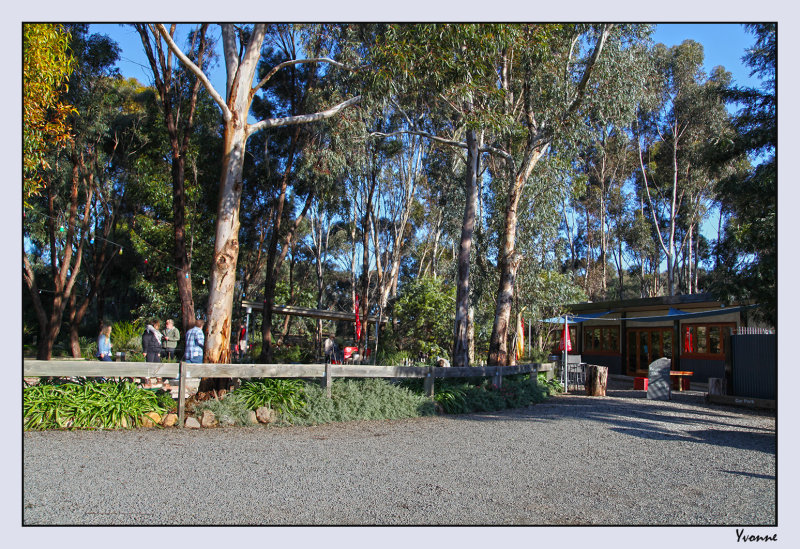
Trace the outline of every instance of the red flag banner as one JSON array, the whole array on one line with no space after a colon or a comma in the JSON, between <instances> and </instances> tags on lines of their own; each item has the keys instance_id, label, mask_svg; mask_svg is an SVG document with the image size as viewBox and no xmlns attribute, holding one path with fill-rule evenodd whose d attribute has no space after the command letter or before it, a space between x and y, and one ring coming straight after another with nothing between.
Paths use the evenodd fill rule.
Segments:
<instances>
[{"instance_id":1,"label":"red flag banner","mask_svg":"<svg viewBox=\"0 0 800 549\"><path fill-rule=\"evenodd\" d=\"M684 352L690 353L693 352L692 329L687 326L685 337Z\"/></svg>"},{"instance_id":2,"label":"red flag banner","mask_svg":"<svg viewBox=\"0 0 800 549\"><path fill-rule=\"evenodd\" d=\"M356 341L360 341L361 329L361 323L359 315L359 299L357 295L354 302L355 318L355 323Z\"/></svg>"}]
</instances>

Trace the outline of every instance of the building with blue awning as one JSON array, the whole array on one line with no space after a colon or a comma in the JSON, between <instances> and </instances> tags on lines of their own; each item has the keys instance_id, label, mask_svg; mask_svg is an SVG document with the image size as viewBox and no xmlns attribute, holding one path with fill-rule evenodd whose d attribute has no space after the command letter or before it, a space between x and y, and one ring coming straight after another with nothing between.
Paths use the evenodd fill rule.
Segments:
<instances>
[{"instance_id":1,"label":"building with blue awning","mask_svg":"<svg viewBox=\"0 0 800 549\"><path fill-rule=\"evenodd\" d=\"M647 376L649 364L660 357L671 358L673 370L688 370L693 372L692 381L706 382L710 377L730 378L729 338L743 327L755 327L768 331L771 327L756 325L748 312L758 305L746 304L726 304L715 300L710 293L567 305L566 321L573 347L571 354L580 354L583 362L607 366L610 374L622 374L636 377ZM564 316L542 320L547 323L565 325ZM563 327L557 331L559 339L563 333Z\"/></svg>"}]
</instances>

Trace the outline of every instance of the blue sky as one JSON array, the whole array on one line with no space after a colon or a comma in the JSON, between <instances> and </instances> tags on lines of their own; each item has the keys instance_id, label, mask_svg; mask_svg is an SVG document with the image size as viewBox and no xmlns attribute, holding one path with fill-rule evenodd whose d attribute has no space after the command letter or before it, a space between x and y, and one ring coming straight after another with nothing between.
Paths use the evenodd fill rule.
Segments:
<instances>
[{"instance_id":1,"label":"blue sky","mask_svg":"<svg viewBox=\"0 0 800 549\"><path fill-rule=\"evenodd\" d=\"M695 24L681 23L657 24L653 37L654 41L670 46L678 44L689 38L703 45L705 56L705 68L708 73L713 67L721 65L731 72L737 84L755 86L757 81L749 77L749 69L740 61L746 49L753 44L754 38L741 24L727 23ZM122 58L118 66L125 77L134 77L146 84L151 83L152 77L143 52L139 36L132 27L115 24L91 24L90 31L108 35L120 45ZM224 71L219 65L212 75L212 82L219 91L224 87ZM211 30L214 35L219 36L219 28L212 25ZM184 43L179 33L179 46ZM182 24L179 29L188 27Z\"/></svg>"}]
</instances>

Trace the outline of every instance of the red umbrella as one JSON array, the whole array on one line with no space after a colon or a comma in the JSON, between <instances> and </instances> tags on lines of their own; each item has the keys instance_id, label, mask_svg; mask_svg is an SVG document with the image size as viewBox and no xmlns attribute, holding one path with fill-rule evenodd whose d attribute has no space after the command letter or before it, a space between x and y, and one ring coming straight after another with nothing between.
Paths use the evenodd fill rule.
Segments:
<instances>
[{"instance_id":1,"label":"red umbrella","mask_svg":"<svg viewBox=\"0 0 800 549\"><path fill-rule=\"evenodd\" d=\"M559 350L563 351L566 349L568 352L572 350L572 346L571 341L569 330L565 322L565 328L562 335L561 341L559 345Z\"/></svg>"}]
</instances>

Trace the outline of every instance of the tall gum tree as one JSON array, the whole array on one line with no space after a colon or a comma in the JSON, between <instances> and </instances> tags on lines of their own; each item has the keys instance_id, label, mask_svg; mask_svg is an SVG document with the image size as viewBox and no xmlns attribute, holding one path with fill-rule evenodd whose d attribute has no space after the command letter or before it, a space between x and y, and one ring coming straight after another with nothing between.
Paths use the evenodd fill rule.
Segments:
<instances>
[{"instance_id":1,"label":"tall gum tree","mask_svg":"<svg viewBox=\"0 0 800 549\"><path fill-rule=\"evenodd\" d=\"M207 334L204 360L214 363L229 362L232 313L238 255L239 210L242 190L242 175L247 139L255 133L270 128L315 122L334 116L347 107L360 101L360 96L353 97L325 110L310 114L264 119L251 124L248 120L251 104L256 93L265 86L276 72L286 67L303 63L327 63L333 66L344 66L330 58L313 58L288 61L278 64L259 81L253 85L267 28L266 24L255 24L248 32L232 24L221 24L222 44L226 70L226 99L214 88L205 72L183 53L175 43L163 24L157 24L156 28L169 47L187 68L197 76L222 112L223 122L223 163L220 181L213 260L210 278L207 317Z\"/></svg>"},{"instance_id":2,"label":"tall gum tree","mask_svg":"<svg viewBox=\"0 0 800 549\"><path fill-rule=\"evenodd\" d=\"M372 134L383 137L404 133L422 136L437 144L452 147L462 155L465 151L464 188L465 203L457 254L456 302L452 364L457 367L470 365L470 265L480 183L478 179L480 154L490 151L481 141L481 127L487 123L482 117L488 112L483 108L484 95L497 95L495 61L505 33L503 25L393 25L384 33L373 54L376 61L379 90L390 96L412 127L398 132Z\"/></svg>"},{"instance_id":3,"label":"tall gum tree","mask_svg":"<svg viewBox=\"0 0 800 549\"><path fill-rule=\"evenodd\" d=\"M591 92L590 81L614 25L603 25L598 28L563 28L546 26L523 26L502 57L501 86L511 99L502 106L505 115L515 121L521 138L501 137L507 165L503 173L496 173L495 177L505 177L508 182L501 198L505 202L504 225L498 252L499 280L495 303L495 314L489 348L488 365L504 365L509 363L508 340L510 320L517 270L522 258L515 248L518 210L521 195L535 166L546 153L555 139L566 133L579 115L587 92ZM553 71L563 77L552 78L555 94L542 93L541 79L543 71ZM594 40L588 56L582 59L578 54L580 43L587 40Z\"/></svg>"},{"instance_id":4,"label":"tall gum tree","mask_svg":"<svg viewBox=\"0 0 800 549\"><path fill-rule=\"evenodd\" d=\"M184 333L193 326L195 314L191 280L191 263L186 236L186 195L185 184L186 160L193 128L198 95L201 84L200 79L195 77L186 87L182 86L181 75L174 70L174 57L162 40L158 31L153 25L135 24L134 26L139 34L153 75L169 140L172 184L173 227L175 243L173 252L176 282L180 299L182 322ZM204 66L210 45L206 35L208 25L204 24L192 37L192 54L199 66ZM176 26L172 25L168 31L174 37ZM188 88L188 92L184 93L184 88Z\"/></svg>"},{"instance_id":5,"label":"tall gum tree","mask_svg":"<svg viewBox=\"0 0 800 549\"><path fill-rule=\"evenodd\" d=\"M702 69L704 56L702 44L687 40L679 45L669 48L659 44L653 51L658 68L648 86L651 99L644 103L637 127L637 143L639 155L640 182L651 216L658 243L666 258L669 296L677 292L675 273L678 255L685 243L680 242L681 214L688 219L684 240L692 237L692 229L699 223L700 202L713 185L710 181L707 168L698 152L699 144L716 142L724 133L728 117L722 99L721 88L727 86L729 75L718 68L709 79Z\"/></svg>"}]
</instances>

